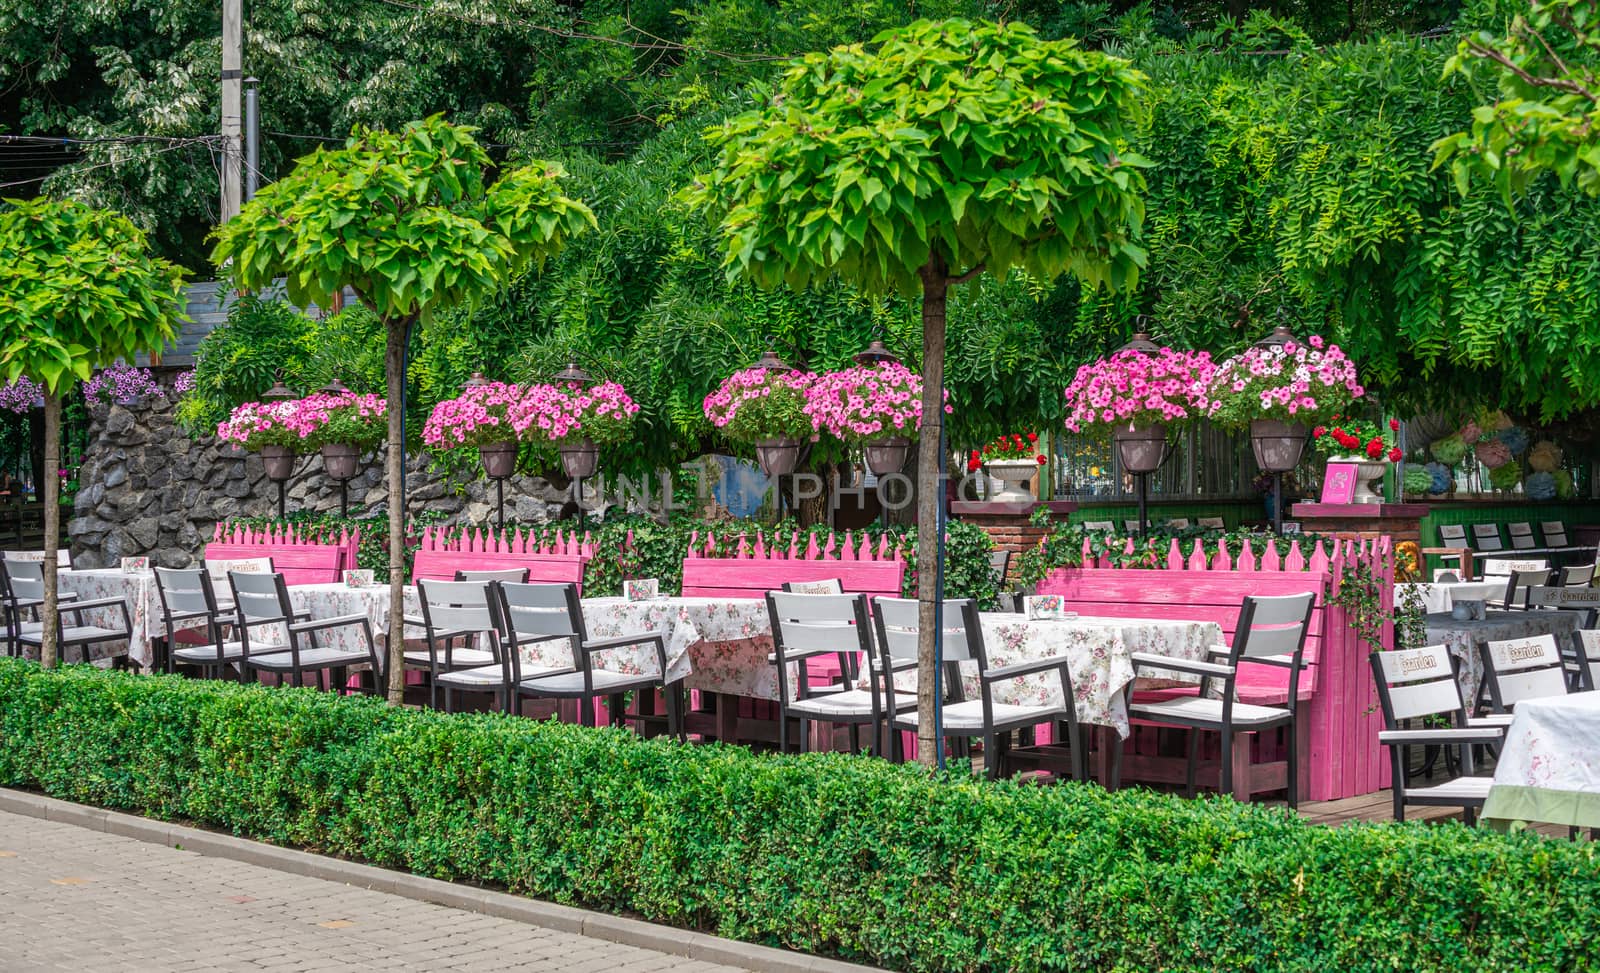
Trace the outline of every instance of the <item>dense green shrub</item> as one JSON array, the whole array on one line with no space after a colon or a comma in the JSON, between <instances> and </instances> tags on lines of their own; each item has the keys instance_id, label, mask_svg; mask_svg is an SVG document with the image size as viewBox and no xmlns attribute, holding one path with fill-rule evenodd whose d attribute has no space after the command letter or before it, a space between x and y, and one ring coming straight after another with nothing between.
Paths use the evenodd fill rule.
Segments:
<instances>
[{"instance_id":1,"label":"dense green shrub","mask_svg":"<svg viewBox=\"0 0 1600 973\"><path fill-rule=\"evenodd\" d=\"M684 746L629 734L503 717L414 711L320 693L72 669L52 671L0 660L0 785L37 788L59 798L203 824L441 878L492 883L549 900L636 913L652 920L908 970L1203 970L1340 971L1577 970L1600 964L1600 862L1594 845L1479 832L1452 825L1312 826L1284 810L1075 785L1039 787L953 776L941 780L873 758L835 754L771 757L720 745Z\"/></svg>"}]
</instances>

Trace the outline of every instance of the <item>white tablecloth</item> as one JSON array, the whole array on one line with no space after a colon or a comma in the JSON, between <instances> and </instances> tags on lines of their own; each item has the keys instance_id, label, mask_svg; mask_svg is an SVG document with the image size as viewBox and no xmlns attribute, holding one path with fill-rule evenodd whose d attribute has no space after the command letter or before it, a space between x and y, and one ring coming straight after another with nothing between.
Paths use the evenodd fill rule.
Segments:
<instances>
[{"instance_id":1,"label":"white tablecloth","mask_svg":"<svg viewBox=\"0 0 1600 973\"><path fill-rule=\"evenodd\" d=\"M1223 631L1216 622L1085 617L1069 620L1029 620L1016 613L981 613L980 618L990 668L997 668L1060 655L1069 656L1076 715L1080 722L1113 727L1124 738L1130 732L1123 691L1134 678L1131 653L1144 652L1194 661L1205 661L1209 648L1223 643ZM996 702L1035 705L1053 705L1062 702L1059 677L1054 671L1024 676L995 686L994 695ZM980 686L976 664L962 664L964 698L977 700ZM1147 672L1147 677L1177 682L1197 683L1198 678L1175 672ZM916 688L915 673L897 675L897 685L912 692Z\"/></svg>"},{"instance_id":2,"label":"white tablecloth","mask_svg":"<svg viewBox=\"0 0 1600 973\"><path fill-rule=\"evenodd\" d=\"M1530 700L1518 704L1498 759L1492 787L1482 815L1499 823L1532 821L1592 828L1600 827L1600 692L1584 692L1554 698Z\"/></svg>"},{"instance_id":3,"label":"white tablecloth","mask_svg":"<svg viewBox=\"0 0 1600 973\"><path fill-rule=\"evenodd\" d=\"M308 611L312 621L349 615L365 615L371 623L374 639L380 645L385 644L389 626L390 587L386 584L352 588L342 582L288 586L288 591L291 602L296 611ZM318 644L343 649L364 651L363 634L360 626L344 626L317 632ZM415 617L420 615L420 603L415 586L409 585L404 588L404 614ZM406 632L410 638L422 638L424 634L421 629ZM281 640L281 634L273 633L264 637Z\"/></svg>"},{"instance_id":4,"label":"white tablecloth","mask_svg":"<svg viewBox=\"0 0 1600 973\"><path fill-rule=\"evenodd\" d=\"M1449 613L1457 601L1484 601L1504 597L1508 581L1502 578L1494 581L1472 582L1402 583L1395 585L1395 606L1405 606L1405 596L1407 592L1414 592L1421 602L1425 614Z\"/></svg>"},{"instance_id":5,"label":"white tablecloth","mask_svg":"<svg viewBox=\"0 0 1600 973\"><path fill-rule=\"evenodd\" d=\"M1464 699L1470 711L1483 680L1482 660L1477 645L1484 642L1553 634L1559 645L1565 645L1579 625L1581 612L1536 609L1528 611L1489 611L1485 620L1457 620L1446 614L1428 616L1426 626L1427 645L1443 644L1461 662L1459 678Z\"/></svg>"}]
</instances>

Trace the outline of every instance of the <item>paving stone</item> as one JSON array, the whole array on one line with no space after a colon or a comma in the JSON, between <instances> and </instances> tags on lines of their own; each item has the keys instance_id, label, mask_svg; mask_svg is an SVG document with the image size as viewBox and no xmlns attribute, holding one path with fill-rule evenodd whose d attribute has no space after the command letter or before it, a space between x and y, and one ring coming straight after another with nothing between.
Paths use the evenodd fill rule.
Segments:
<instances>
[{"instance_id":1,"label":"paving stone","mask_svg":"<svg viewBox=\"0 0 1600 973\"><path fill-rule=\"evenodd\" d=\"M166 973L241 971L304 973L327 970L520 970L538 973L561 971L645 970L663 973L739 973L738 969L416 901L383 893L149 844L70 825L0 812L0 876L0 968L9 973L61 970Z\"/></svg>"}]
</instances>

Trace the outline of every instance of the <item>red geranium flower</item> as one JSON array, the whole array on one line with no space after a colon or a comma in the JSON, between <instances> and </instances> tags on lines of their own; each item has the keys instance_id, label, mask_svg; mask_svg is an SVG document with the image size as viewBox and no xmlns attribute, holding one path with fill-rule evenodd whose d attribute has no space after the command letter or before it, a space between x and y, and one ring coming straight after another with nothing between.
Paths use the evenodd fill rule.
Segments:
<instances>
[{"instance_id":1,"label":"red geranium flower","mask_svg":"<svg viewBox=\"0 0 1600 973\"><path fill-rule=\"evenodd\" d=\"M1393 431L1398 431L1400 427L1400 421L1397 419L1391 419L1389 422L1389 428Z\"/></svg>"},{"instance_id":2,"label":"red geranium flower","mask_svg":"<svg viewBox=\"0 0 1600 973\"><path fill-rule=\"evenodd\" d=\"M1367 446L1366 451L1369 458L1376 459L1382 455L1383 449L1381 440L1377 439L1373 439Z\"/></svg>"},{"instance_id":3,"label":"red geranium flower","mask_svg":"<svg viewBox=\"0 0 1600 973\"><path fill-rule=\"evenodd\" d=\"M1314 427L1313 434L1314 436L1319 438L1325 435L1327 431L1325 426L1319 426Z\"/></svg>"},{"instance_id":4,"label":"red geranium flower","mask_svg":"<svg viewBox=\"0 0 1600 973\"><path fill-rule=\"evenodd\" d=\"M1402 451L1397 447L1390 449L1388 457L1391 462L1399 462L1403 457Z\"/></svg>"},{"instance_id":5,"label":"red geranium flower","mask_svg":"<svg viewBox=\"0 0 1600 973\"><path fill-rule=\"evenodd\" d=\"M1026 439L1031 443L1037 442L1038 436L1036 433L1028 433Z\"/></svg>"},{"instance_id":6,"label":"red geranium flower","mask_svg":"<svg viewBox=\"0 0 1600 973\"><path fill-rule=\"evenodd\" d=\"M1036 457L1038 465L1042 465L1046 464L1047 460L1045 456L1041 454Z\"/></svg>"}]
</instances>

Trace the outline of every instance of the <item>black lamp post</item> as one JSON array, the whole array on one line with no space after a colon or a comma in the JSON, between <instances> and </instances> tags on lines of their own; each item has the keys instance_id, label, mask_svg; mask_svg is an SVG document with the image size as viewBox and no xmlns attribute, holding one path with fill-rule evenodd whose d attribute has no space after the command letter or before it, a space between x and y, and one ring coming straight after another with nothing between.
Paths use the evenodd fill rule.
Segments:
<instances>
[{"instance_id":1,"label":"black lamp post","mask_svg":"<svg viewBox=\"0 0 1600 973\"><path fill-rule=\"evenodd\" d=\"M1147 426L1118 426L1112 432L1121 468L1136 478L1140 531L1141 537L1147 534L1148 477L1164 463L1170 454L1167 444L1167 430L1163 424L1155 423ZM1150 339L1147 316L1139 315L1135 322L1135 330L1130 340L1119 349L1117 353L1132 352L1148 355L1159 351L1160 346Z\"/></svg>"},{"instance_id":2,"label":"black lamp post","mask_svg":"<svg viewBox=\"0 0 1600 973\"><path fill-rule=\"evenodd\" d=\"M564 470L573 480L574 499L577 506L578 526L581 530L585 521L582 503L582 481L596 471L598 460L598 449L594 442L586 438L574 444L558 447ZM563 386L574 389L586 388L591 382L591 375L577 365L576 359L569 359L568 366L554 376L554 381Z\"/></svg>"},{"instance_id":3,"label":"black lamp post","mask_svg":"<svg viewBox=\"0 0 1600 973\"><path fill-rule=\"evenodd\" d=\"M278 498L278 515L281 520L286 516L286 483L293 473L294 453L289 447L268 445L261 448L260 452L267 477L277 484ZM274 385L260 397L263 402L278 402L294 400L299 396L284 384L282 372L278 371Z\"/></svg>"},{"instance_id":4,"label":"black lamp post","mask_svg":"<svg viewBox=\"0 0 1600 973\"><path fill-rule=\"evenodd\" d=\"M497 528L503 532L505 527L504 506L504 481L514 473L519 444L515 440L479 445L480 459L486 476L495 483L497 499ZM493 384L479 371L474 371L463 384L463 391L474 388L480 388Z\"/></svg>"},{"instance_id":5,"label":"black lamp post","mask_svg":"<svg viewBox=\"0 0 1600 973\"><path fill-rule=\"evenodd\" d=\"M781 521L784 514L785 502L782 490L782 477L793 472L797 468L803 443L799 440L786 437L778 437L755 442L755 448L759 466L766 475L773 478L775 489L775 508L777 519ZM769 347L752 367L782 374L794 372L795 368L778 356L775 350Z\"/></svg>"},{"instance_id":6,"label":"black lamp post","mask_svg":"<svg viewBox=\"0 0 1600 973\"><path fill-rule=\"evenodd\" d=\"M321 449L326 474L339 484L341 517L348 517L348 481L356 475L360 451L356 446L346 443L324 443ZM336 378L318 390L322 394L334 396L345 394L351 391Z\"/></svg>"},{"instance_id":7,"label":"black lamp post","mask_svg":"<svg viewBox=\"0 0 1600 973\"><path fill-rule=\"evenodd\" d=\"M1309 430L1303 423L1291 423L1280 420L1259 419L1251 421L1250 434L1253 452L1259 468L1274 475L1273 527L1276 533L1282 535L1284 501L1282 487L1284 473L1296 469L1302 456ZM1255 347L1268 350L1281 348L1291 341L1298 341L1288 327L1289 311L1281 306L1278 313L1279 323L1269 335L1255 343Z\"/></svg>"}]
</instances>

